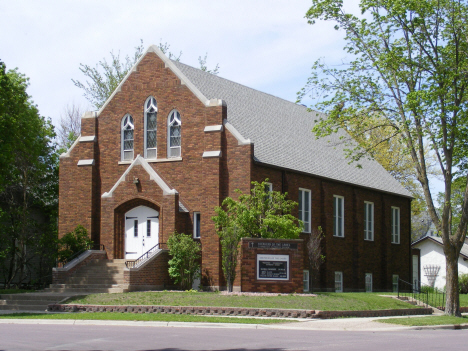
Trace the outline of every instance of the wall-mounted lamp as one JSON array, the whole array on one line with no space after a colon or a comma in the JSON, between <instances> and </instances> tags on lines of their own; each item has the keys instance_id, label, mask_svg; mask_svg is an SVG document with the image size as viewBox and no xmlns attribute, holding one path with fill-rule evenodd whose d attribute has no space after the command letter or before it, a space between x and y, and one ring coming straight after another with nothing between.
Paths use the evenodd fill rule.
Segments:
<instances>
[{"instance_id":1,"label":"wall-mounted lamp","mask_svg":"<svg viewBox=\"0 0 468 351\"><path fill-rule=\"evenodd\" d=\"M140 183L139 178L135 177L133 179L133 183L137 185L138 184Z\"/></svg>"}]
</instances>

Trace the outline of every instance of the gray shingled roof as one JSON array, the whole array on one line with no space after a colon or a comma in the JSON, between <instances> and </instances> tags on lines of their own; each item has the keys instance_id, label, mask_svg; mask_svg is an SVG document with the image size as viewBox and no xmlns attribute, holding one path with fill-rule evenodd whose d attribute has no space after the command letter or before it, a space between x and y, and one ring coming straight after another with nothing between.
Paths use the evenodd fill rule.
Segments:
<instances>
[{"instance_id":1,"label":"gray shingled roof","mask_svg":"<svg viewBox=\"0 0 468 351\"><path fill-rule=\"evenodd\" d=\"M425 236L418 240L413 243L412 244L413 247L418 245L425 240L427 240L428 239L433 241L441 246L443 246L443 242L441 237L435 236ZM462 256L466 259L468 259L468 245L465 243L464 243L461 249L460 254Z\"/></svg>"},{"instance_id":2,"label":"gray shingled roof","mask_svg":"<svg viewBox=\"0 0 468 351\"><path fill-rule=\"evenodd\" d=\"M254 157L259 162L335 180L405 196L410 198L410 193L404 188L375 160L363 159L358 162L363 168L358 168L356 163L350 164L343 151L345 147L339 138L344 132L326 138L316 139L311 131L318 112L308 112L306 107L285 100L253 89L175 61L173 61L177 68L209 99L223 99L227 105L227 119L240 133L244 138L249 139L254 143Z\"/></svg>"}]
</instances>

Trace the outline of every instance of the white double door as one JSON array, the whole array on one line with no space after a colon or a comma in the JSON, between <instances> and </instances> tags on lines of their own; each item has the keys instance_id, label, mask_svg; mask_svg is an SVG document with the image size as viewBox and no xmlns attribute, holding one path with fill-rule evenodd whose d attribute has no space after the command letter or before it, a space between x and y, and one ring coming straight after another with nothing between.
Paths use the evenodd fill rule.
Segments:
<instances>
[{"instance_id":1,"label":"white double door","mask_svg":"<svg viewBox=\"0 0 468 351\"><path fill-rule=\"evenodd\" d=\"M159 212L148 207L143 206L139 206L125 213L125 259L136 259L153 247L158 244L159 222Z\"/></svg>"}]
</instances>

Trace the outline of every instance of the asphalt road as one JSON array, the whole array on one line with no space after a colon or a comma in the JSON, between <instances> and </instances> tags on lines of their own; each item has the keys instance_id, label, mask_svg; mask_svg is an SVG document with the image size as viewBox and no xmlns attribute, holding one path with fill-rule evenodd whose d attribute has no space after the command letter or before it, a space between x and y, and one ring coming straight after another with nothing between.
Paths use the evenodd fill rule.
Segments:
<instances>
[{"instance_id":1,"label":"asphalt road","mask_svg":"<svg viewBox=\"0 0 468 351\"><path fill-rule=\"evenodd\" d=\"M135 326L60 325L0 324L0 351L45 350L163 350L171 351L186 350L239 350L243 351L264 350L278 351L283 350L334 350L385 351L446 350L455 351L468 349L468 330L415 330L393 331L334 331L259 329L181 328Z\"/></svg>"}]
</instances>

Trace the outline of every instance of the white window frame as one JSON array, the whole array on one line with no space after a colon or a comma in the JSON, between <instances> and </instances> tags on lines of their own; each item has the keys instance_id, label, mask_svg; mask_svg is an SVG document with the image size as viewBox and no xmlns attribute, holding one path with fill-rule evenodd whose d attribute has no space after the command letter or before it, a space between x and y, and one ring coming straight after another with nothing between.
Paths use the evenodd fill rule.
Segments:
<instances>
[{"instance_id":1,"label":"white window frame","mask_svg":"<svg viewBox=\"0 0 468 351\"><path fill-rule=\"evenodd\" d=\"M134 132L135 130L134 125L134 121L133 117L129 114L128 113L122 118L121 123L121 160L124 161L132 161L134 158L134 147L135 143L134 138ZM131 149L125 149L125 145L124 132L126 127L130 127L133 132L132 147ZM131 150L131 158L125 158L125 152L129 153Z\"/></svg>"},{"instance_id":2,"label":"white window frame","mask_svg":"<svg viewBox=\"0 0 468 351\"><path fill-rule=\"evenodd\" d=\"M373 278L372 273L365 273L365 291L368 292L373 292Z\"/></svg>"},{"instance_id":3,"label":"white window frame","mask_svg":"<svg viewBox=\"0 0 468 351\"><path fill-rule=\"evenodd\" d=\"M148 150L155 150L156 157L150 159L156 159L157 157L157 114L158 112L157 103L156 99L152 96L151 96L146 99L144 106L144 157L148 159ZM147 135L149 131L148 130L148 124L147 122L148 118L148 114L152 108L153 110L154 108L156 115L156 129L153 130L156 132L156 147L152 148L148 148L147 144L148 140Z\"/></svg>"},{"instance_id":4,"label":"white window frame","mask_svg":"<svg viewBox=\"0 0 468 351\"><path fill-rule=\"evenodd\" d=\"M169 113L167 120L167 157L170 158L181 157L181 145L182 141L181 134L182 131L181 126L181 115L179 111L175 109ZM180 127L180 145L178 146L171 146L171 128L174 124L175 121L177 121ZM178 118L177 115L176 115L174 121L171 123L170 121L173 114L178 114ZM178 149L178 155L173 155L172 151L170 151L175 149Z\"/></svg>"},{"instance_id":5,"label":"white window frame","mask_svg":"<svg viewBox=\"0 0 468 351\"><path fill-rule=\"evenodd\" d=\"M309 270L304 270L303 273L303 292L309 292L309 288L310 276Z\"/></svg>"},{"instance_id":6,"label":"white window frame","mask_svg":"<svg viewBox=\"0 0 468 351\"><path fill-rule=\"evenodd\" d=\"M345 216L344 197L342 196L337 195L333 195L333 236L338 237L344 237L344 220ZM339 208L340 203L342 207L341 216L341 217L338 216ZM339 229L341 229L341 233L340 231Z\"/></svg>"},{"instance_id":7,"label":"white window frame","mask_svg":"<svg viewBox=\"0 0 468 351\"><path fill-rule=\"evenodd\" d=\"M398 292L398 285L399 275L394 274L393 276L392 274L392 291L394 292Z\"/></svg>"},{"instance_id":8,"label":"white window frame","mask_svg":"<svg viewBox=\"0 0 468 351\"><path fill-rule=\"evenodd\" d=\"M198 239L201 237L201 217L200 212L194 212L193 215L193 238Z\"/></svg>"},{"instance_id":9,"label":"white window frame","mask_svg":"<svg viewBox=\"0 0 468 351\"><path fill-rule=\"evenodd\" d=\"M398 207L391 207L391 243L394 244L400 244L400 208Z\"/></svg>"},{"instance_id":10,"label":"white window frame","mask_svg":"<svg viewBox=\"0 0 468 351\"><path fill-rule=\"evenodd\" d=\"M268 182L264 182L265 186L265 192L271 192L273 191L273 187L272 183ZM268 186L268 190L267 188Z\"/></svg>"},{"instance_id":11,"label":"white window frame","mask_svg":"<svg viewBox=\"0 0 468 351\"><path fill-rule=\"evenodd\" d=\"M299 188L299 200L298 213L298 217L303 223L304 224L303 233L311 233L311 214L312 208L311 193L311 189ZM309 208L308 214L304 214L304 207L303 207L306 202L305 199L305 193L308 193L308 210ZM301 209L301 205L302 203L302 207Z\"/></svg>"},{"instance_id":12,"label":"white window frame","mask_svg":"<svg viewBox=\"0 0 468 351\"><path fill-rule=\"evenodd\" d=\"M365 201L364 204L364 240L371 241L375 240L374 239L374 203Z\"/></svg>"},{"instance_id":13,"label":"white window frame","mask_svg":"<svg viewBox=\"0 0 468 351\"><path fill-rule=\"evenodd\" d=\"M340 293L344 292L343 291L343 273L340 271L335 271L334 274L335 280L334 278L335 284L335 292ZM338 283L338 287L337 285Z\"/></svg>"}]
</instances>

